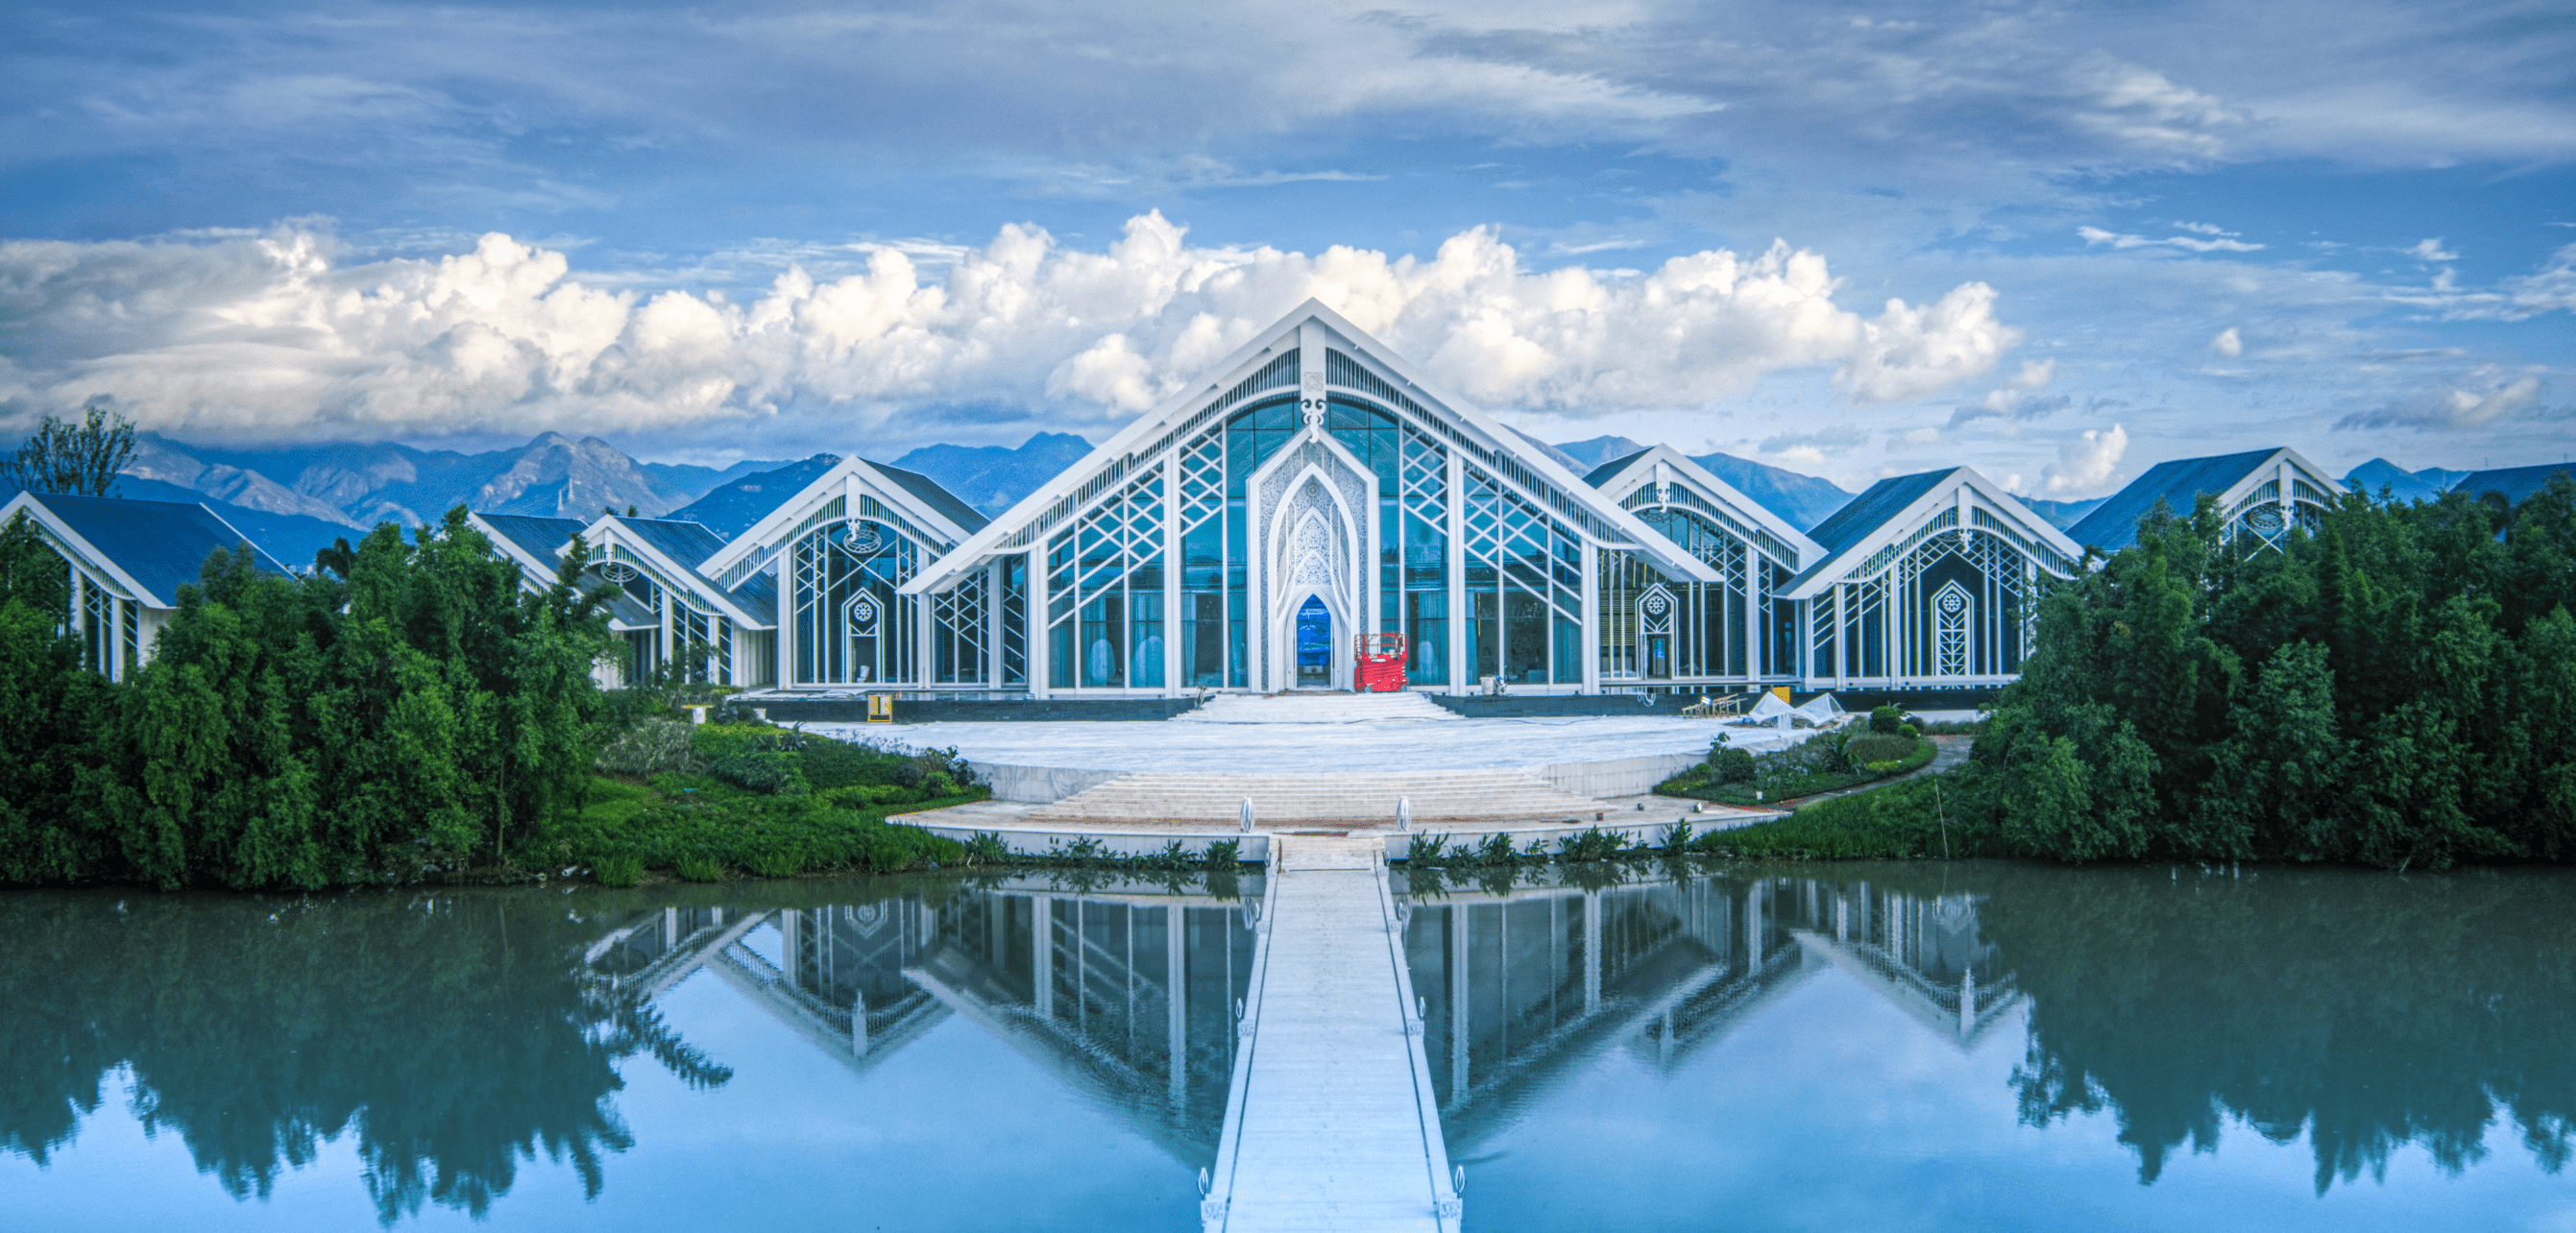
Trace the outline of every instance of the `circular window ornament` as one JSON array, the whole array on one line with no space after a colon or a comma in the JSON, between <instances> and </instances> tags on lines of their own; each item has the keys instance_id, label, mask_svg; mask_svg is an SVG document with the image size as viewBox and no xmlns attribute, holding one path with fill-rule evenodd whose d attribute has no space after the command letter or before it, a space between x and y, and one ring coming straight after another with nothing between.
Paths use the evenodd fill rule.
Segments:
<instances>
[{"instance_id":1,"label":"circular window ornament","mask_svg":"<svg viewBox=\"0 0 2576 1233\"><path fill-rule=\"evenodd\" d=\"M2283 513L2277 505L2263 505L2249 512L2246 517L2249 527L2258 533L2268 536L2278 533L2286 525Z\"/></svg>"},{"instance_id":2,"label":"circular window ornament","mask_svg":"<svg viewBox=\"0 0 2576 1233\"><path fill-rule=\"evenodd\" d=\"M882 538L879 530L874 524L862 523L855 528L849 540L849 547L852 552L860 554L871 554L879 550L882 545Z\"/></svg>"},{"instance_id":3,"label":"circular window ornament","mask_svg":"<svg viewBox=\"0 0 2576 1233\"><path fill-rule=\"evenodd\" d=\"M871 602L863 601L852 608L852 615L855 621L863 624L874 620L876 615L875 607Z\"/></svg>"},{"instance_id":4,"label":"circular window ornament","mask_svg":"<svg viewBox=\"0 0 2576 1233\"><path fill-rule=\"evenodd\" d=\"M1645 611L1650 615L1659 616L1663 614L1668 606L1666 598L1660 594L1648 596L1644 603Z\"/></svg>"},{"instance_id":5,"label":"circular window ornament","mask_svg":"<svg viewBox=\"0 0 2576 1233\"><path fill-rule=\"evenodd\" d=\"M1948 591L1938 598L1939 609L1946 614L1955 615L1960 612L1965 605L1965 597L1956 591Z\"/></svg>"}]
</instances>

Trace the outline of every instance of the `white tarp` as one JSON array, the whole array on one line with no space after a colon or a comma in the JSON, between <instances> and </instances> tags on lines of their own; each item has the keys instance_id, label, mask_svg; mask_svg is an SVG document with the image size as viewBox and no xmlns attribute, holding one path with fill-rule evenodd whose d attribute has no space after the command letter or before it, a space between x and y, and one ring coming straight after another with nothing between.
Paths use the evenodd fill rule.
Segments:
<instances>
[{"instance_id":1,"label":"white tarp","mask_svg":"<svg viewBox=\"0 0 2576 1233\"><path fill-rule=\"evenodd\" d=\"M1791 726L1795 712L1787 702L1774 693L1765 692L1753 708L1734 723L1743 726L1753 726L1787 728Z\"/></svg>"},{"instance_id":2,"label":"white tarp","mask_svg":"<svg viewBox=\"0 0 2576 1233\"><path fill-rule=\"evenodd\" d=\"M1849 714L1832 694L1826 693L1793 710L1793 714L1800 719L1817 727L1831 727L1849 718Z\"/></svg>"}]
</instances>

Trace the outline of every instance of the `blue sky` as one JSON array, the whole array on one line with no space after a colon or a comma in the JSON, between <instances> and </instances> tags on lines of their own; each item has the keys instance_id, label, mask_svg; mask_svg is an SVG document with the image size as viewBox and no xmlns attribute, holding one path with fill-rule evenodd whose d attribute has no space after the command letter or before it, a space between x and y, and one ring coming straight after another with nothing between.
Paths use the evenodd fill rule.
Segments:
<instances>
[{"instance_id":1,"label":"blue sky","mask_svg":"<svg viewBox=\"0 0 2576 1233\"><path fill-rule=\"evenodd\" d=\"M827 450L887 457L928 441L1013 444L1042 427L1102 437L1310 293L1330 301L1473 400L1552 440L1615 433L1749 455L1844 482L1965 461L2036 496L2097 496L2161 459L2287 442L2336 472L2378 454L2413 468L2557 460L2576 443L2576 12L2562 3L1991 4L1975 7L1809 4L1038 4L548 6L36 3L13 5L0 46L0 427L103 397L174 436L246 442L385 438L474 447L550 429L598 433L643 455L711 461Z\"/></svg>"}]
</instances>

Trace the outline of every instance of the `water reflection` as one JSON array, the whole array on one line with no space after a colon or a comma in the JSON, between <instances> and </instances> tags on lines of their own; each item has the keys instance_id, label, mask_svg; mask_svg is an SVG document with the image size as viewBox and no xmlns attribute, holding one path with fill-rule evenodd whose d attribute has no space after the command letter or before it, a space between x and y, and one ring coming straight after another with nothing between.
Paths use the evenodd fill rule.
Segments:
<instances>
[{"instance_id":1,"label":"water reflection","mask_svg":"<svg viewBox=\"0 0 2576 1233\"><path fill-rule=\"evenodd\" d=\"M1634 870L1605 886L1491 886L1417 875L1406 910L1407 958L1425 1007L1426 1043L1452 1157L1470 1157L1602 1053L1619 1048L1670 1075L1817 972L1833 968L1963 1055L2026 1006L2028 1051L2011 1079L2025 1125L2047 1128L2078 1112L2112 1111L2143 1183L2158 1180L2173 1149L2212 1150L2230 1118L2279 1144L2309 1138L2317 1188L2384 1172L2392 1149L2416 1142L2452 1174L2483 1158L2500 1109L2543 1171L2560 1170L2576 1132L2576 878L2557 870L2403 879L2363 873L2094 870L1978 865L1845 867L1832 877L1780 877L1742 871Z\"/></svg>"},{"instance_id":2,"label":"water reflection","mask_svg":"<svg viewBox=\"0 0 2576 1233\"><path fill-rule=\"evenodd\" d=\"M1844 968L1937 1033L1966 1046L1982 1036L2021 999L2013 972L1979 934L1975 897L1962 893L1928 895L1859 883L1831 887L1812 879L1647 874L1640 881L1597 888L1447 889L1417 881L1407 915L1407 956L1417 993L1425 1002L1426 1047L1452 1155L1469 1155L1585 1056L1612 1047L1631 1049L1667 1072L1714 1043L1776 996L1828 964Z\"/></svg>"},{"instance_id":3,"label":"water reflection","mask_svg":"<svg viewBox=\"0 0 2576 1233\"><path fill-rule=\"evenodd\" d=\"M753 911L720 907L646 910L606 931L584 955L590 970L609 975L611 987L648 1000L703 968L820 1051L856 1072L876 1066L951 1014L962 1016L1157 1144L1192 1172L1212 1162L1236 1045L1231 1008L1247 991L1254 936L1248 898L1148 889L1069 891L1045 879L1024 879L869 903ZM778 959L761 954L751 943L761 926L775 927Z\"/></svg>"},{"instance_id":4,"label":"water reflection","mask_svg":"<svg viewBox=\"0 0 2576 1233\"><path fill-rule=\"evenodd\" d=\"M369 1205L389 1224L441 1207L480 1217L508 1210L521 1175L561 1168L605 1209L621 1186L619 1154L686 1139L681 1118L771 1116L726 1098L758 1064L771 1084L839 1072L934 1095L909 1116L955 1120L922 1146L846 1152L796 1186L892 1186L970 1143L1043 1095L1134 1146L1113 1174L1022 1178L1096 1208L1101 1187L1130 1194L1122 1222L1194 1216L1186 1179L1214 1158L1252 958L1257 879L1239 886L1068 885L1045 880L874 880L621 892L506 891L300 900L53 892L0 895L0 1155L17 1157L9 1188L41 1187L84 1123L130 1083L133 1118L184 1143L188 1161L234 1199L264 1197L336 1139L354 1146ZM2501 1156L2559 1171L2576 1132L2576 875L2539 870L2421 877L1950 865L1767 870L1640 867L1586 885L1398 879L1404 938L1451 1158L1512 1157L1526 1182L1489 1181L1469 1219L1489 1226L1532 1195L1582 1196L1557 1222L1647 1225L1708 1206L1669 1196L1553 1177L1533 1129L1568 1124L1613 1061L1644 1080L1619 1090L1648 1142L1694 1142L1667 1170L1765 1141L1871 1144L1827 1085L1859 1083L1856 1050L1966 1075L1905 1151L1954 1139L1991 1145L1943 1166L1963 1175L2054 1169L2055 1155L1990 1146L2038 1127L2060 1146L2118 1142L2121 1192L2165 1178L2182 1148L2305 1140L2318 1192L2382 1174L2410 1143L2453 1174ZM1783 1025L1821 1040L1820 1005L1850 1022L1795 1098L1713 1131L1696 1113L1748 1071L1780 1066ZM912 1223L1008 1219L988 1198L927 1184ZM959 1064L1042 1077L975 1103L949 1098ZM218 1191L184 1174L147 1183L181 1199ZM668 1096L648 1107L631 1084L666 1071ZM734 1162L679 1183L717 1190ZM1682 1096L1655 1113L1656 1084Z\"/></svg>"}]
</instances>

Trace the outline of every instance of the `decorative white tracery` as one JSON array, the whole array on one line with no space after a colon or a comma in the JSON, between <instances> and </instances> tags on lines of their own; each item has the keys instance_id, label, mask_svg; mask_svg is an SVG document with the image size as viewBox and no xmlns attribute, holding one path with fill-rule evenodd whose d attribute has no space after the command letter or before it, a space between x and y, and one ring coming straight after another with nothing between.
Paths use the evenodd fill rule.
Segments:
<instances>
[{"instance_id":1,"label":"decorative white tracery","mask_svg":"<svg viewBox=\"0 0 2576 1233\"><path fill-rule=\"evenodd\" d=\"M1970 629L1973 601L1966 589L1955 579L1944 585L1933 598L1935 633L1935 653L1934 676L1965 676L1970 674Z\"/></svg>"}]
</instances>

